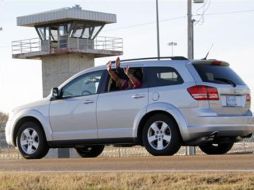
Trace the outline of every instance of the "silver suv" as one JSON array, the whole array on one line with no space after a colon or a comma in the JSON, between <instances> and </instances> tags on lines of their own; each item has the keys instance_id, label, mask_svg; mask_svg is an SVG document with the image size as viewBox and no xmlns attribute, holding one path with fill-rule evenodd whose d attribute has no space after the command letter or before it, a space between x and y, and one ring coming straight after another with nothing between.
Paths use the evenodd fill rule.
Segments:
<instances>
[{"instance_id":1,"label":"silver suv","mask_svg":"<svg viewBox=\"0 0 254 190\"><path fill-rule=\"evenodd\" d=\"M121 145L125 146L138 145L144 146L151 155L174 155L180 147L188 145L199 146L202 151L208 154L223 154L229 151L235 142L252 135L254 128L254 121L250 108L251 98L249 88L229 66L226 62L215 60L203 60L191 61L181 57L172 57L158 60L153 59L125 60L120 66L133 68L142 72L142 88L117 90L109 76L105 66L96 67L85 70L72 77L57 88L53 89L51 95L45 99L13 110L9 118L6 129L6 139L8 144L17 146L22 155L28 159L43 158L50 148L67 147L74 147L81 157L95 157L101 154L105 145Z\"/></svg>"}]
</instances>

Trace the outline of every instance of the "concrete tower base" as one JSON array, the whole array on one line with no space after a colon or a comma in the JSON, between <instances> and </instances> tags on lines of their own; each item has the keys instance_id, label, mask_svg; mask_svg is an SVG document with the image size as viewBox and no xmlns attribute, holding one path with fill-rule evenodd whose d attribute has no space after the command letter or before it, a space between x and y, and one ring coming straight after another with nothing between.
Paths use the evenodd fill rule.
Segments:
<instances>
[{"instance_id":1,"label":"concrete tower base","mask_svg":"<svg viewBox=\"0 0 254 190\"><path fill-rule=\"evenodd\" d=\"M94 67L94 56L85 55L77 54L60 54L62 55L57 55L45 57L42 58L42 70L43 92L43 97L45 97L49 95L50 91L53 87L57 87L66 80L72 76L80 71L90 67ZM63 148L65 149L58 149L58 158L69 158L70 156L70 152L68 148Z\"/></svg>"},{"instance_id":2,"label":"concrete tower base","mask_svg":"<svg viewBox=\"0 0 254 190\"><path fill-rule=\"evenodd\" d=\"M45 97L49 95L51 89L58 86L66 80L72 76L80 71L90 67L94 67L94 56L85 55L77 54L61 54L59 55L50 56L46 57L42 57L42 71L43 93L43 97Z\"/></svg>"}]
</instances>

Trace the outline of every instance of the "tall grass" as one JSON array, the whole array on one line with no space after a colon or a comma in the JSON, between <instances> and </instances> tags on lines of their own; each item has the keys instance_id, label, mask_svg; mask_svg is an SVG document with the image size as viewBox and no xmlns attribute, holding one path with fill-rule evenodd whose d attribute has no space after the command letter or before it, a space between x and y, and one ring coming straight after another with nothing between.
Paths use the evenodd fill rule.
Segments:
<instances>
[{"instance_id":1,"label":"tall grass","mask_svg":"<svg viewBox=\"0 0 254 190\"><path fill-rule=\"evenodd\" d=\"M148 173L36 173L0 172L0 189L3 190L66 190L80 190L84 189L93 190L97 189L106 190L134 190L132 189L151 190L197 190L201 189L218 190L230 190L234 189L238 190L249 190L254 189L254 173L180 173L156 173L152 174Z\"/></svg>"}]
</instances>

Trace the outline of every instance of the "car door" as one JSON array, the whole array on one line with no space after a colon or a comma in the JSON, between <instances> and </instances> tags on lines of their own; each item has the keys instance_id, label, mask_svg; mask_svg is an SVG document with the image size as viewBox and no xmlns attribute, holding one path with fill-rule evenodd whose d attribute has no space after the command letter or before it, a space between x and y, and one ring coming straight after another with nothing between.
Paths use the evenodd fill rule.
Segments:
<instances>
[{"instance_id":1,"label":"car door","mask_svg":"<svg viewBox=\"0 0 254 190\"><path fill-rule=\"evenodd\" d=\"M52 129L53 135L53 140L70 140L77 139L75 140L89 139L93 139L97 138L97 131L96 108L96 104L98 96L98 91L102 76L103 71L98 71L94 72L88 73L78 77L70 82L61 89L61 98L56 100L52 101L50 105L50 121Z\"/></svg>"},{"instance_id":2,"label":"car door","mask_svg":"<svg viewBox=\"0 0 254 190\"><path fill-rule=\"evenodd\" d=\"M146 107L148 102L148 88L143 87L135 89L121 90L111 91L99 94L97 104L97 110L98 132L98 137L102 139L111 138L133 138L133 126L136 116L140 113L146 111Z\"/></svg>"}]
</instances>

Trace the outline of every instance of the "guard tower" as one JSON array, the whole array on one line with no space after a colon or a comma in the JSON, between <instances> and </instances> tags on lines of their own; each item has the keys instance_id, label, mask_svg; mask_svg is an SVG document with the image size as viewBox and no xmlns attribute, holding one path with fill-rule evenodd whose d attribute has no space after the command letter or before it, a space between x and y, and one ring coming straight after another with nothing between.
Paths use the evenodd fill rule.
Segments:
<instances>
[{"instance_id":1,"label":"guard tower","mask_svg":"<svg viewBox=\"0 0 254 190\"><path fill-rule=\"evenodd\" d=\"M35 14L26 16L17 17L17 25L19 26L34 27L39 37L31 39L16 41L12 41L12 54L13 58L24 59L38 59L42 60L43 97L47 96L52 88L57 86L71 76L83 69L94 66L94 58L112 56L122 55L123 51L123 42L121 38L103 37L99 37L98 34L106 24L116 23L116 15L106 13L83 10L77 4L76 7L59 9Z\"/></svg>"}]
</instances>

